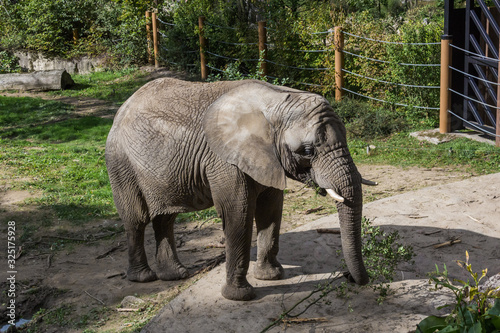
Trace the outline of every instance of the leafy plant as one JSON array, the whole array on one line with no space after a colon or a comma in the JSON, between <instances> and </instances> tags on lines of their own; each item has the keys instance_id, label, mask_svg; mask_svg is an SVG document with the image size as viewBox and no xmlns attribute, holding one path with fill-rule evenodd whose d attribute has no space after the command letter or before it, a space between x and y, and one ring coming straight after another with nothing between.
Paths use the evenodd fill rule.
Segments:
<instances>
[{"instance_id":1,"label":"leafy plant","mask_svg":"<svg viewBox=\"0 0 500 333\"><path fill-rule=\"evenodd\" d=\"M373 226L369 219L363 217L362 222L362 236L363 242L362 249L363 257L370 279L369 286L379 293L377 300L380 305L389 293L389 283L393 281L396 271L397 266L404 262L411 262L414 255L412 247L399 243L400 237L397 231L390 232L386 232L377 226ZM342 273L333 274L328 280L320 284L307 296L282 313L278 318L261 331L261 333L269 330L273 327L292 318L296 318L303 314L312 306L324 300L330 293L335 292L335 295L340 298L348 298L350 294L356 291L353 287L345 282L337 282L343 277ZM340 270L345 269L345 262Z\"/></svg>"},{"instance_id":2,"label":"leafy plant","mask_svg":"<svg viewBox=\"0 0 500 333\"><path fill-rule=\"evenodd\" d=\"M10 52L3 50L5 51L0 51L0 74L20 72L22 70L21 69L18 63L18 58Z\"/></svg>"},{"instance_id":3,"label":"leafy plant","mask_svg":"<svg viewBox=\"0 0 500 333\"><path fill-rule=\"evenodd\" d=\"M458 260L457 264L468 272L472 280L463 281L458 279L450 279L446 266L445 264L442 273L436 264L436 271L429 274L430 279L430 283L434 283L436 290L446 288L452 291L455 296L456 303L452 304L448 304L438 308L453 307L453 309L449 315L445 317L430 316L422 320L417 326L417 333L430 333L439 332L443 333L466 332L474 333L491 332L500 332L500 292L499 288L495 289L489 288L485 290L480 290L479 283L487 275L487 269L483 269L480 274L472 270L471 264L469 264L469 255L466 251L466 262ZM496 301L492 306L489 301L493 299ZM452 283L457 282L462 286L458 287Z\"/></svg>"},{"instance_id":4,"label":"leafy plant","mask_svg":"<svg viewBox=\"0 0 500 333\"><path fill-rule=\"evenodd\" d=\"M380 305L387 296L390 288L389 283L393 282L397 266L404 262L412 262L412 259L415 255L411 246L400 243L400 236L397 231L387 232L383 230L378 226L373 226L369 219L363 218L362 223L362 237L363 243L362 250L363 258L371 283L372 288L380 293L377 300Z\"/></svg>"}]
</instances>

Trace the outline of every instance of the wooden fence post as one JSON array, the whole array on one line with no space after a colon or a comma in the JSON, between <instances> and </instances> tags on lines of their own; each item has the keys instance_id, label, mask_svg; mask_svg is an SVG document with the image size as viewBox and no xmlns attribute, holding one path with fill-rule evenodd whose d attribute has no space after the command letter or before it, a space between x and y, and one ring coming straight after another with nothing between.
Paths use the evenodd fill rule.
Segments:
<instances>
[{"instance_id":1,"label":"wooden fence post","mask_svg":"<svg viewBox=\"0 0 500 333\"><path fill-rule=\"evenodd\" d=\"M200 51L200 55L201 75L201 79L205 81L208 77L208 71L206 59L205 55L206 41L206 40L204 36L204 25L205 17L200 15L198 23L199 27L199 33Z\"/></svg>"},{"instance_id":2,"label":"wooden fence post","mask_svg":"<svg viewBox=\"0 0 500 333\"><path fill-rule=\"evenodd\" d=\"M439 126L440 133L447 133L451 131L451 121L448 110L450 110L451 106L451 95L449 90L451 82L451 78L450 71L449 67L451 63L451 52L450 47L452 36L448 35L443 35L441 38L441 61L440 84L440 128Z\"/></svg>"},{"instance_id":3,"label":"wooden fence post","mask_svg":"<svg viewBox=\"0 0 500 333\"><path fill-rule=\"evenodd\" d=\"M259 21L258 23L258 27L259 43L258 41L259 50L260 68L261 76L263 77L267 77L268 72L267 67L267 61L266 63L267 57L267 37L266 22L264 21Z\"/></svg>"},{"instance_id":4,"label":"wooden fence post","mask_svg":"<svg viewBox=\"0 0 500 333\"><path fill-rule=\"evenodd\" d=\"M342 70L344 65L344 56L343 52L344 44L344 37L342 32L341 27L334 27L334 36L335 58L335 100L338 101L342 100L343 93L342 89L344 84L344 78Z\"/></svg>"},{"instance_id":5,"label":"wooden fence post","mask_svg":"<svg viewBox=\"0 0 500 333\"><path fill-rule=\"evenodd\" d=\"M159 68L159 62L158 43L158 29L157 18L157 14L156 12L152 12L152 21L153 39L154 59L155 64L155 68Z\"/></svg>"},{"instance_id":6,"label":"wooden fence post","mask_svg":"<svg viewBox=\"0 0 500 333\"><path fill-rule=\"evenodd\" d=\"M147 49L148 59L148 63L152 65L153 63L153 59L151 47L152 45L152 29L151 18L151 14L150 10L145 12L146 19L146 23L147 41Z\"/></svg>"}]
</instances>

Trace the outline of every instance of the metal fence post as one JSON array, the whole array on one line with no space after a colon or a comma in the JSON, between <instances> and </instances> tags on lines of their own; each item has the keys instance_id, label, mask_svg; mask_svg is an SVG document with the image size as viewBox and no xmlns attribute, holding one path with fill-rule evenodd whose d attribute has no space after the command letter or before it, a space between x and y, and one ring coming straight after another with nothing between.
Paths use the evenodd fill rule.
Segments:
<instances>
[{"instance_id":1,"label":"metal fence post","mask_svg":"<svg viewBox=\"0 0 500 333\"><path fill-rule=\"evenodd\" d=\"M451 95L449 90L451 82L451 78L450 71L449 67L451 63L451 52L450 45L452 40L452 36L448 35L443 35L441 38L441 60L440 83L440 128L439 126L440 133L447 133L451 131L451 120L448 111L451 107Z\"/></svg>"},{"instance_id":2,"label":"metal fence post","mask_svg":"<svg viewBox=\"0 0 500 333\"><path fill-rule=\"evenodd\" d=\"M344 38L343 33L340 27L334 27L334 35L335 57L335 100L338 101L342 100L343 93L342 89L344 84L344 78L342 70L344 65L344 56L343 52L344 44Z\"/></svg>"},{"instance_id":3,"label":"metal fence post","mask_svg":"<svg viewBox=\"0 0 500 333\"><path fill-rule=\"evenodd\" d=\"M153 59L151 47L152 45L152 29L151 18L151 14L150 10L145 12L146 19L146 23L147 43L147 49L148 59L148 63L152 65L153 63Z\"/></svg>"},{"instance_id":4,"label":"metal fence post","mask_svg":"<svg viewBox=\"0 0 500 333\"><path fill-rule=\"evenodd\" d=\"M496 120L496 132L495 130L496 136L496 147L500 147L500 76L499 74L497 81L498 79L497 92L497 101ZM498 68L499 69L498 73L500 73L500 58ZM500 51L500 47L499 45L499 49Z\"/></svg>"},{"instance_id":5,"label":"metal fence post","mask_svg":"<svg viewBox=\"0 0 500 333\"><path fill-rule=\"evenodd\" d=\"M152 12L152 24L153 36L153 40L154 56L155 68L159 68L159 63L158 44L158 29L157 18L157 14L156 12Z\"/></svg>"},{"instance_id":6,"label":"metal fence post","mask_svg":"<svg viewBox=\"0 0 500 333\"><path fill-rule=\"evenodd\" d=\"M259 48L260 72L262 77L267 77L268 72L267 67L267 61L266 63L267 57L267 36L266 23L265 21L261 21L259 22L258 23L258 30L259 40L258 44Z\"/></svg>"},{"instance_id":7,"label":"metal fence post","mask_svg":"<svg viewBox=\"0 0 500 333\"><path fill-rule=\"evenodd\" d=\"M204 36L204 25L205 17L200 15L198 23L199 27L199 31L200 53L201 75L201 80L206 80L208 77L208 73L206 60L205 53L206 44L206 40Z\"/></svg>"}]
</instances>

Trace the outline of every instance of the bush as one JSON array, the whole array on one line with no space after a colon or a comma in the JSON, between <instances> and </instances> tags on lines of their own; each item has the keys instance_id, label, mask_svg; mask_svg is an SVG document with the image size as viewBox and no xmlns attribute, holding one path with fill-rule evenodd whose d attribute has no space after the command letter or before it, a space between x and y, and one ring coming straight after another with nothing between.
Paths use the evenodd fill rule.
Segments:
<instances>
[{"instance_id":1,"label":"bush","mask_svg":"<svg viewBox=\"0 0 500 333\"><path fill-rule=\"evenodd\" d=\"M78 1L60 0L47 1L43 0L31 0L9 1L0 1L0 44L9 49L26 49L42 53L49 56L56 56L68 58L86 55L106 55L115 63L143 63L145 59L145 11L152 7L153 0L82 0Z\"/></svg>"},{"instance_id":2,"label":"bush","mask_svg":"<svg viewBox=\"0 0 500 333\"><path fill-rule=\"evenodd\" d=\"M332 106L336 112L344 122L349 138L369 139L384 136L407 129L407 123L404 118L397 112L381 107L375 107L368 103L353 99L345 98L340 102L331 101Z\"/></svg>"},{"instance_id":3,"label":"bush","mask_svg":"<svg viewBox=\"0 0 500 333\"><path fill-rule=\"evenodd\" d=\"M8 51L0 51L0 74L9 73L14 73L22 71L18 64L18 58L10 52Z\"/></svg>"},{"instance_id":4,"label":"bush","mask_svg":"<svg viewBox=\"0 0 500 333\"><path fill-rule=\"evenodd\" d=\"M430 316L421 321L417 326L417 333L452 332L500 332L500 290L491 288L482 291L479 286L480 281L487 275L487 269L483 269L480 275L472 270L471 264L469 264L469 255L466 251L466 261L457 261L457 264L468 272L473 282L449 278L446 266L444 266L444 270L440 272L436 264L436 271L430 274L430 283L434 284L436 290L446 288L452 291L455 295L456 303L452 304L448 304L442 307L454 307L449 316L445 317ZM453 282L457 282L463 286L455 286Z\"/></svg>"}]
</instances>

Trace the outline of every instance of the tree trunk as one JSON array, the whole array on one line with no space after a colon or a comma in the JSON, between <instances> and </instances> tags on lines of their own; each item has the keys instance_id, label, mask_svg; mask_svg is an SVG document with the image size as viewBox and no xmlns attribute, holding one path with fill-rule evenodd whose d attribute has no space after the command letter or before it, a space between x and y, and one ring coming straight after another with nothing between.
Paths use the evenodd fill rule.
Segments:
<instances>
[{"instance_id":1,"label":"tree trunk","mask_svg":"<svg viewBox=\"0 0 500 333\"><path fill-rule=\"evenodd\" d=\"M0 90L14 89L17 90L61 90L73 85L74 83L70 75L63 69L61 70L56 70L38 71L30 73L26 73L0 74Z\"/></svg>"}]
</instances>

